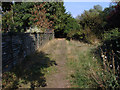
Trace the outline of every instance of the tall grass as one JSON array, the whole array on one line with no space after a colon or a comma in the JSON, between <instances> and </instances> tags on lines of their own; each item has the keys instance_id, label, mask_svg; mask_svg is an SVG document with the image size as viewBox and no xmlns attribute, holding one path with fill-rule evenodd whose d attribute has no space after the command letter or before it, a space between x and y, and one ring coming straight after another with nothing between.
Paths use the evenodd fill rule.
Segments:
<instances>
[{"instance_id":1,"label":"tall grass","mask_svg":"<svg viewBox=\"0 0 120 90\"><path fill-rule=\"evenodd\" d=\"M101 89L110 88L118 87L119 85L117 81L113 72L109 69L108 70L102 67L106 66L102 62L100 58L99 59L95 57L94 53L91 51L95 49L95 47L93 46L91 46L83 44L82 43L81 47L78 47L79 43L78 45L73 42L69 42L70 47L72 52L68 54L68 60L68 66L72 68L74 71L75 72L72 78L72 83L73 87L82 88L103 88ZM70 56L77 56L77 58L71 57L69 57ZM108 68L107 65L106 68Z\"/></svg>"}]
</instances>

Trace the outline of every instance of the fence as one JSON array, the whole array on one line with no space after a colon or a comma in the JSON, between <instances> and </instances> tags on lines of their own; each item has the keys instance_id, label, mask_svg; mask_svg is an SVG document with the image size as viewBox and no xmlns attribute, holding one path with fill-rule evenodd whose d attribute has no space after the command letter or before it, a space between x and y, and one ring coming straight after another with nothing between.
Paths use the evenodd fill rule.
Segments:
<instances>
[{"instance_id":1,"label":"fence","mask_svg":"<svg viewBox=\"0 0 120 90\"><path fill-rule=\"evenodd\" d=\"M17 63L18 63L22 60L28 55L29 55L34 52L39 48L49 41L50 40L54 38L54 33L18 33L20 34L16 33L9 33L5 34L2 34L2 67L3 71L9 70L11 68Z\"/></svg>"}]
</instances>

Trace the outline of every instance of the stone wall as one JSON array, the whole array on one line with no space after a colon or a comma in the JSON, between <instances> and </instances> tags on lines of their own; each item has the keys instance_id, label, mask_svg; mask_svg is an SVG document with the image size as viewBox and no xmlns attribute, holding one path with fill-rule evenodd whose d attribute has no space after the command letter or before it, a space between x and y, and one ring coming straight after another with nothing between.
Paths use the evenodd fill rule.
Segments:
<instances>
[{"instance_id":1,"label":"stone wall","mask_svg":"<svg viewBox=\"0 0 120 90\"><path fill-rule=\"evenodd\" d=\"M39 48L49 41L50 40L54 38L54 33L18 33L20 34L16 33L9 33L5 34L2 34L2 67L3 71L9 70L12 67L17 63L18 63L22 60L28 55L29 55L34 52Z\"/></svg>"}]
</instances>

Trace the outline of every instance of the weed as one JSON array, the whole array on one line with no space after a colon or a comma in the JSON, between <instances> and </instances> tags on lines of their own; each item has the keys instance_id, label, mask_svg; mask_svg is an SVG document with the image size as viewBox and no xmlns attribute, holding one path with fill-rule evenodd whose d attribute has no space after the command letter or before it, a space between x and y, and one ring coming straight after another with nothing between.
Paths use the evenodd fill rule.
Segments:
<instances>
[{"instance_id":1,"label":"weed","mask_svg":"<svg viewBox=\"0 0 120 90\"><path fill-rule=\"evenodd\" d=\"M114 88L119 86L118 81L117 83L116 78L114 74L115 71L113 67L113 71L110 70L104 62L104 60L102 64L100 58L96 58L93 52L91 52L95 49L94 45L93 47L88 45L84 46L83 44L83 46L78 48L76 44L71 42L69 42L70 48L71 46L71 51L73 51L68 54L68 63L67 63L69 67L71 67L74 71L75 72L74 75L73 80L71 80L74 88L75 85L75 87L84 88L98 88L98 87L103 89L108 88ZM73 56L77 56L77 58L71 57Z\"/></svg>"},{"instance_id":2,"label":"weed","mask_svg":"<svg viewBox=\"0 0 120 90\"><path fill-rule=\"evenodd\" d=\"M38 87L42 87L46 86L45 70L47 71L49 67L54 65L55 63L56 62L52 60L43 52L36 52L36 53L29 56L19 64L17 65L12 69L8 72L4 72L3 75L3 88L12 88L17 89L15 88L24 87L22 86L32 88Z\"/></svg>"}]
</instances>

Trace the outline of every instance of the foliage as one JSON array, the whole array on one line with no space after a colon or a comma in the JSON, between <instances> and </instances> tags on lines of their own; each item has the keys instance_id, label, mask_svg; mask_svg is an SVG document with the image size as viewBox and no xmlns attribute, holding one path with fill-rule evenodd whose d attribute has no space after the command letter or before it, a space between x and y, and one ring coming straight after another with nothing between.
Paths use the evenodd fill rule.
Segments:
<instances>
[{"instance_id":1,"label":"foliage","mask_svg":"<svg viewBox=\"0 0 120 90\"><path fill-rule=\"evenodd\" d=\"M98 46L102 49L104 56L105 54L107 61L106 59L107 62L106 63L108 67L111 65L111 68L116 76L116 79L119 80L120 76L120 68L119 70L120 64L120 54L119 56L120 52L120 33L118 28L114 28L116 29L113 29L110 31L104 34L104 39L102 40L104 40L101 46Z\"/></svg>"},{"instance_id":2,"label":"foliage","mask_svg":"<svg viewBox=\"0 0 120 90\"><path fill-rule=\"evenodd\" d=\"M2 2L2 10L5 11L3 12L10 11L13 4L11 3L13 2Z\"/></svg>"},{"instance_id":3,"label":"foliage","mask_svg":"<svg viewBox=\"0 0 120 90\"><path fill-rule=\"evenodd\" d=\"M106 40L110 40L115 39L119 37L120 37L120 33L118 28L116 28L109 31L106 31L103 36L103 39Z\"/></svg>"},{"instance_id":4,"label":"foliage","mask_svg":"<svg viewBox=\"0 0 120 90\"><path fill-rule=\"evenodd\" d=\"M102 23L102 20L99 15L101 11L102 10L97 9L97 5L96 8L94 5L95 9L91 9L88 11L84 11L84 13L80 16L78 16L79 24L81 24L83 28L84 31L86 28L90 28L91 32L93 32L97 35L100 35L101 31L100 29L102 29L102 25L101 27Z\"/></svg>"},{"instance_id":5,"label":"foliage","mask_svg":"<svg viewBox=\"0 0 120 90\"><path fill-rule=\"evenodd\" d=\"M24 87L24 86L31 89L42 87L45 87L46 85L46 80L44 72L45 73L46 73L49 67L53 66L54 64L55 66L55 61L51 60L46 53L45 53L41 51L42 52L35 52L35 53L28 56L20 63L19 63L12 68L11 70L7 72L3 72L2 79L2 88L5 89L17 89L22 87L23 89ZM26 64L27 62L27 66Z\"/></svg>"},{"instance_id":6,"label":"foliage","mask_svg":"<svg viewBox=\"0 0 120 90\"><path fill-rule=\"evenodd\" d=\"M104 23L103 22L103 18L102 20L100 15L102 11L101 12L102 8L102 7L98 5L97 5L93 7L95 8L93 9L91 9L88 11L85 10L83 14L77 16L76 19L78 23L81 27L78 29L80 30L78 30L80 35L79 36L81 37L81 41L82 40L86 42L94 44L94 43L98 43L98 39L97 41L98 37L100 39L103 32L102 30L103 30ZM77 33L75 34L79 35ZM79 40L80 38L77 39Z\"/></svg>"},{"instance_id":7,"label":"foliage","mask_svg":"<svg viewBox=\"0 0 120 90\"><path fill-rule=\"evenodd\" d=\"M4 32L13 31L14 26L13 19L13 11L12 10L8 12L4 12L3 14L2 21L2 29Z\"/></svg>"},{"instance_id":8,"label":"foliage","mask_svg":"<svg viewBox=\"0 0 120 90\"><path fill-rule=\"evenodd\" d=\"M41 29L46 29L44 30L43 30L44 32L47 28L48 29L52 28L53 21L49 21L49 20L46 16L46 11L44 7L43 9L44 2L43 4L37 5L35 5L32 11L33 17L31 20L33 20L35 25L39 27Z\"/></svg>"},{"instance_id":9,"label":"foliage","mask_svg":"<svg viewBox=\"0 0 120 90\"><path fill-rule=\"evenodd\" d=\"M31 25L31 21L29 19L31 16L31 8L33 7L33 3L29 2L25 3L27 2L22 2L24 3L14 3L11 7L9 11L5 11L8 10L9 9L4 9L6 10L3 9L4 12L3 13L3 31L12 32L10 31L15 32L24 32L28 26L29 27ZM6 6L2 5L2 8L4 8L4 7L7 8ZM4 25L7 24L7 26ZM4 14L5 12L5 16ZM5 27L5 31L4 29ZM6 22L7 21L9 22ZM10 23L11 22L13 23Z\"/></svg>"},{"instance_id":10,"label":"foliage","mask_svg":"<svg viewBox=\"0 0 120 90\"><path fill-rule=\"evenodd\" d=\"M113 8L109 14L108 18L107 16L107 21L109 24L109 26L110 24L112 28L119 27L120 28L119 22L120 20L120 16L119 18L120 12L120 2L115 3L118 4L111 7Z\"/></svg>"},{"instance_id":11,"label":"foliage","mask_svg":"<svg viewBox=\"0 0 120 90\"><path fill-rule=\"evenodd\" d=\"M116 2L116 3L112 5L108 8L105 8L102 12L101 9L99 9L96 10L96 6L94 6L94 9L90 9L89 11L85 11L80 17L80 15L76 18L79 24L82 26L81 31L84 35L85 40L87 40L89 42L95 42L95 38L101 39L102 43L102 45L100 46L103 51L103 52L102 56L100 51L100 57L102 57L103 58L99 58L102 60L103 66L107 67L107 70L106 68L100 71L101 72L104 74L95 74L99 72L95 71L95 70L90 71L93 72L93 77L98 84L102 84L102 87L106 88L110 87L114 88L119 86L119 84L120 70L118 69L120 65L120 61L119 63L120 57L119 55L120 49L119 50L120 45L120 41L119 43L120 37L119 27L120 27L119 23L120 19L119 21L120 6L120 2ZM99 51L100 47L98 50ZM108 69L109 67L109 71ZM109 76L111 77L108 77ZM104 80L101 80L102 79Z\"/></svg>"},{"instance_id":12,"label":"foliage","mask_svg":"<svg viewBox=\"0 0 120 90\"><path fill-rule=\"evenodd\" d=\"M15 26L17 28L17 32L25 32L26 30L26 28L30 27L33 23L30 19L30 17L32 17L31 11L33 7L34 3L30 2L22 2L24 3L14 4L14 16L13 14Z\"/></svg>"},{"instance_id":13,"label":"foliage","mask_svg":"<svg viewBox=\"0 0 120 90\"><path fill-rule=\"evenodd\" d=\"M74 34L76 34L74 33L78 31L80 27L77 22L71 15L72 14L66 14L65 21L65 25L66 23L64 33L68 34L67 35L67 37L73 37Z\"/></svg>"},{"instance_id":14,"label":"foliage","mask_svg":"<svg viewBox=\"0 0 120 90\"><path fill-rule=\"evenodd\" d=\"M96 51L98 52L98 55L102 61L103 66L103 70L102 72L106 74L102 77L106 77L105 78L107 77L111 79L107 80L104 80L104 81L106 88L111 87L111 88L120 87L119 85L120 81L119 83L120 75L120 70L119 68L120 64L120 60L119 62L120 58L119 54L120 50L120 41L119 43L120 38L119 38L115 36L114 38L115 33L114 33L112 38L110 37L106 39L105 40L102 45L98 46ZM107 75L109 76L106 76Z\"/></svg>"},{"instance_id":15,"label":"foliage","mask_svg":"<svg viewBox=\"0 0 120 90\"><path fill-rule=\"evenodd\" d=\"M71 47L72 52L70 53L69 54L68 58L68 62L67 62L69 66L70 66L74 73L71 75L72 79L71 78L73 87L78 88L99 88L103 89L110 88L119 88L119 84L114 73L113 74L113 70L108 66L105 70L104 65L104 63L100 60L102 59L97 57L99 56L96 56L100 53L96 52L94 52L94 50L96 51L96 47L94 47L91 45L86 44L86 45L83 44L76 41L70 41L69 43ZM78 45L81 45L82 47L83 48L78 48ZM101 55L103 56L102 53ZM106 62L108 61L107 59Z\"/></svg>"},{"instance_id":16,"label":"foliage","mask_svg":"<svg viewBox=\"0 0 120 90\"><path fill-rule=\"evenodd\" d=\"M89 36L95 37L90 39L94 39L94 38L102 40L103 38L103 34L117 27L119 28L119 6L120 8L119 3L118 1L117 3L112 5L108 8L105 8L102 12L102 7L99 5L94 6L94 8L87 11L85 10L83 14L79 15L76 17L77 21L82 27L80 31L84 34L85 37L88 42L92 42L89 40ZM93 40L92 40L93 42L95 41Z\"/></svg>"},{"instance_id":17,"label":"foliage","mask_svg":"<svg viewBox=\"0 0 120 90\"><path fill-rule=\"evenodd\" d=\"M102 7L100 5L96 5L95 4L94 9L98 11L102 11Z\"/></svg>"},{"instance_id":18,"label":"foliage","mask_svg":"<svg viewBox=\"0 0 120 90\"><path fill-rule=\"evenodd\" d=\"M62 34L61 35L64 34L65 20L65 16L68 15L64 12L66 11L64 5L63 7L63 2L45 2L47 3L41 2L37 3L29 2L15 2L14 4L10 3L3 3L3 6L2 7L4 12L9 12L13 10L13 14L14 28L12 29L13 31L18 32L25 32L26 30L26 28L33 27L35 24L40 27L42 26L40 25L45 26L41 28L45 28L44 29L49 27L50 28L54 29L56 33L57 32ZM38 22L34 22L35 20L35 19L34 17L34 20L31 20L31 19L33 15L34 12L34 16L35 18L36 17L36 20L38 19L39 23L38 25ZM8 26L5 30L10 32L11 30L8 30ZM35 9L36 9L36 13L38 14L35 17ZM38 5L40 10L37 9ZM42 19L39 18L42 17ZM6 22L3 23L6 24ZM12 7L7 7L10 6ZM33 6L36 6L36 8L35 7ZM57 34L58 35L59 37L59 34ZM40 16L39 14L40 12ZM40 23L41 21L41 25ZM11 25L10 26L11 28ZM4 26L3 27L4 29Z\"/></svg>"},{"instance_id":19,"label":"foliage","mask_svg":"<svg viewBox=\"0 0 120 90\"><path fill-rule=\"evenodd\" d=\"M6 72L2 75L2 84L3 88L14 88L12 87L14 83L15 82L12 82L17 80L17 79L16 75L14 73ZM17 84L17 83L16 82L16 84Z\"/></svg>"},{"instance_id":20,"label":"foliage","mask_svg":"<svg viewBox=\"0 0 120 90\"><path fill-rule=\"evenodd\" d=\"M71 14L67 13L66 14L66 10L63 4L65 3L61 2L41 2L37 3L29 2L15 2L14 4L10 3L3 3L3 7L2 7L4 12L8 12L10 18L4 17L3 22L4 23L3 27L3 31L6 32L26 32L26 29L32 27L36 26L40 28L40 30L44 30L43 31L47 28L48 30L49 28L55 30L55 36L58 37L62 37L60 36L66 37L64 36L71 37L75 34L71 35L69 34L78 30L79 33L79 26L75 19L73 18ZM9 23L5 21L8 20L10 22L12 17L12 23ZM7 7L10 5L12 7ZM9 27L7 26L6 25L6 24L10 26ZM14 25L11 25L12 24Z\"/></svg>"},{"instance_id":21,"label":"foliage","mask_svg":"<svg viewBox=\"0 0 120 90\"><path fill-rule=\"evenodd\" d=\"M58 37L65 37L68 39L75 39L84 41L88 43L94 44L99 39L102 41L102 45L100 47L102 48L103 52L100 56L103 61L103 66L107 66L107 69L109 68L109 65L116 66L109 69L109 71L104 69L102 70L101 66L99 67L95 64L91 56L92 56L89 52L85 54L89 57L86 57L82 54L85 52L81 53L77 52L76 55L78 54L80 60L76 61L79 63L73 62L75 64L74 66L77 71L76 75L75 76L77 85L85 87L83 84L91 84L91 82L87 83L86 80L90 80L91 81L91 79L84 76L82 75L87 73L85 73L86 69L90 68L89 71L90 71L89 75L93 78L98 85L99 86L103 88L104 87L116 87L118 82L115 80L119 79L118 80L120 79L115 77L120 77L120 70L118 66L120 67L120 54L119 56L120 50L120 30L119 32L120 24L119 25L120 17L120 2L116 2L112 5L110 7L106 8L102 11L102 7L100 5L96 5L91 9L87 11L86 9L83 14L79 15L74 19L71 14L66 12L63 1L61 2L41 2L37 3L29 2L13 3L15 4L9 3L2 3L3 15L2 22L2 30L5 32L26 32L26 29L32 27L36 27L37 25L37 31L39 30L38 27L43 31L47 28L51 28L51 29L55 30L55 36ZM85 71L78 70L82 67ZM92 66L93 64L92 68L88 63L89 61ZM80 82L84 80L84 83ZM105 59L102 57L106 56ZM81 73L82 71L84 73L82 74ZM9 81L7 82L11 82L11 80ZM96 69L99 68L101 69ZM119 70L116 69L118 68ZM101 72L96 72L99 71Z\"/></svg>"}]
</instances>

